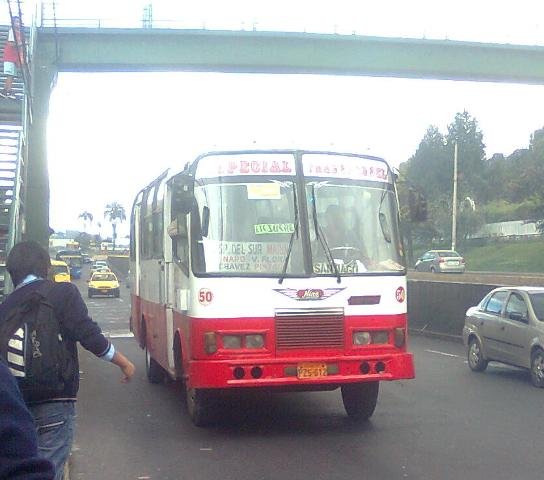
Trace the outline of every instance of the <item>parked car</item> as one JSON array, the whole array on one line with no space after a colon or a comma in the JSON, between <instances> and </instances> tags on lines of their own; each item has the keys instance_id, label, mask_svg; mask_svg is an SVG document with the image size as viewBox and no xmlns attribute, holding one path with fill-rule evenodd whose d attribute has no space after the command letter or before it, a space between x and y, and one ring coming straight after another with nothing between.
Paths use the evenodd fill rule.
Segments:
<instances>
[{"instance_id":1,"label":"parked car","mask_svg":"<svg viewBox=\"0 0 544 480\"><path fill-rule=\"evenodd\" d=\"M414 269L417 271L424 271L436 273L463 273L466 267L465 260L463 257L456 252L451 250L430 250L417 259Z\"/></svg>"},{"instance_id":2,"label":"parked car","mask_svg":"<svg viewBox=\"0 0 544 480\"><path fill-rule=\"evenodd\" d=\"M113 272L94 272L92 275L88 283L88 297L91 298L96 295L104 295L119 298L120 294L119 281Z\"/></svg>"},{"instance_id":3,"label":"parked car","mask_svg":"<svg viewBox=\"0 0 544 480\"><path fill-rule=\"evenodd\" d=\"M469 368L474 371L482 371L486 369L489 361L496 361L524 368L529 369L533 385L540 388L544 387L544 288L534 287L501 287L492 291L476 306L469 308L466 314L463 336L464 343L467 348L467 356Z\"/></svg>"}]
</instances>

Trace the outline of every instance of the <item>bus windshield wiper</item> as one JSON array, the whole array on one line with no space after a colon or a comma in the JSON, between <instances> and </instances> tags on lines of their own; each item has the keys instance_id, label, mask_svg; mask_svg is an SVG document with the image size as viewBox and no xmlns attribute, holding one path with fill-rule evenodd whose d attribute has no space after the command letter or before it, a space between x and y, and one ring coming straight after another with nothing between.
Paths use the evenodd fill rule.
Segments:
<instances>
[{"instance_id":1,"label":"bus windshield wiper","mask_svg":"<svg viewBox=\"0 0 544 480\"><path fill-rule=\"evenodd\" d=\"M294 242L295 236L298 238L299 220L297 200L296 194L296 190L297 189L293 188L293 194L294 216L294 229L291 234L287 251L283 266L282 271L279 278L278 283L281 284L285 278L291 253Z\"/></svg>"},{"instance_id":2,"label":"bus windshield wiper","mask_svg":"<svg viewBox=\"0 0 544 480\"><path fill-rule=\"evenodd\" d=\"M312 185L312 210L314 225L315 232L317 237L321 244L323 248L328 261L337 278L337 283L341 283L341 276L337 266L335 262L330 248L326 240L325 236L317 218L317 213L315 191L315 187L316 186Z\"/></svg>"}]
</instances>

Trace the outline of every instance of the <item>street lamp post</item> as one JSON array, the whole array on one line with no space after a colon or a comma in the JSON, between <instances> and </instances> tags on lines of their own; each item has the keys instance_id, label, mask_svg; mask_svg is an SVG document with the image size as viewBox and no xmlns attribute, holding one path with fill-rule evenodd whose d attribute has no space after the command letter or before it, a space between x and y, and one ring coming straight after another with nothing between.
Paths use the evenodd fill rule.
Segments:
<instances>
[{"instance_id":1,"label":"street lamp post","mask_svg":"<svg viewBox=\"0 0 544 480\"><path fill-rule=\"evenodd\" d=\"M451 249L453 252L456 248L456 241L457 219L457 188L458 166L458 145L456 140L454 143L454 163L453 186L452 213L452 228Z\"/></svg>"}]
</instances>

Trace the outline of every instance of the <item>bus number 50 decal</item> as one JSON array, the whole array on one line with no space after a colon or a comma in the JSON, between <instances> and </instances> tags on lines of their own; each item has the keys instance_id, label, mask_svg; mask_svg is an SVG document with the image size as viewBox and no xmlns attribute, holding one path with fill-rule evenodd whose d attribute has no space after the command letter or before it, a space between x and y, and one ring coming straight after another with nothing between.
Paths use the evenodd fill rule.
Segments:
<instances>
[{"instance_id":1,"label":"bus number 50 decal","mask_svg":"<svg viewBox=\"0 0 544 480\"><path fill-rule=\"evenodd\" d=\"M213 298L213 294L212 291L206 288L201 288L199 291L198 300L199 298L199 303L203 305L208 305L212 302Z\"/></svg>"}]
</instances>

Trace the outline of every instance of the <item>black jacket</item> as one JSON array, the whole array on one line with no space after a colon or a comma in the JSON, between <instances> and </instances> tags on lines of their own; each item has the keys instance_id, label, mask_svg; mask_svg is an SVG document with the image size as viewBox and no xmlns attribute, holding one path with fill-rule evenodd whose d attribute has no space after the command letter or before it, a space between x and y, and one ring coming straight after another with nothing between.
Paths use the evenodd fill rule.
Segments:
<instances>
[{"instance_id":1,"label":"black jacket","mask_svg":"<svg viewBox=\"0 0 544 480\"><path fill-rule=\"evenodd\" d=\"M0 479L21 480L54 480L53 466L46 460L38 458L37 438L35 425L32 417L24 403L16 382L10 373L8 367L0 360Z\"/></svg>"},{"instance_id":2,"label":"black jacket","mask_svg":"<svg viewBox=\"0 0 544 480\"><path fill-rule=\"evenodd\" d=\"M73 370L70 376L71 380L67 382L64 390L53 398L46 400L71 399L75 400L79 387L79 370L77 341L87 350L100 357L108 351L110 343L103 335L99 326L90 317L84 301L79 291L75 285L70 283L55 283L48 297L53 306L56 315L61 325L62 333L68 350L73 358ZM24 299L29 293L37 289L42 283L50 280L40 280L28 284L17 289L10 294L0 306L0 323L4 320L11 309ZM32 399L25 399L28 403L32 403Z\"/></svg>"}]
</instances>

